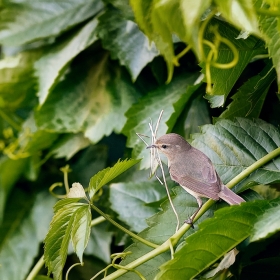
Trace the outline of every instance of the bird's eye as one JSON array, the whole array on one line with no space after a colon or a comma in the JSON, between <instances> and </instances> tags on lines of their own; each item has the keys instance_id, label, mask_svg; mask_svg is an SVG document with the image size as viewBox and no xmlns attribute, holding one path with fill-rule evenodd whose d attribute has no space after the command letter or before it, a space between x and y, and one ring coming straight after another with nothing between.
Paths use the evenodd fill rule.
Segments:
<instances>
[{"instance_id":1,"label":"bird's eye","mask_svg":"<svg viewBox=\"0 0 280 280\"><path fill-rule=\"evenodd\" d=\"M162 145L161 147L164 149L168 148L167 147L167 145Z\"/></svg>"}]
</instances>

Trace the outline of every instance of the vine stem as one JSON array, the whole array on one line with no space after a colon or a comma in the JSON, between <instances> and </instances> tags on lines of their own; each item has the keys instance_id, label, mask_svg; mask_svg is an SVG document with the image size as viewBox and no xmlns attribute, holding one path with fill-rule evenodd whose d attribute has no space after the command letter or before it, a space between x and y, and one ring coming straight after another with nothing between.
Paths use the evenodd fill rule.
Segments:
<instances>
[{"instance_id":1,"label":"vine stem","mask_svg":"<svg viewBox=\"0 0 280 280\"><path fill-rule=\"evenodd\" d=\"M130 270L146 262L160 254L164 253L170 249L170 241L174 247L191 226L188 224L184 224L177 232L161 245L156 248L148 253L128 264L121 269L119 269L111 274L102 279L105 280L112 280L117 278L126 273ZM263 157L247 168L234 178L227 184L227 187L231 188L244 179L253 172L276 157L280 155L280 147ZM209 199L202 207L195 217L194 222L198 220L216 201Z\"/></svg>"},{"instance_id":2,"label":"vine stem","mask_svg":"<svg viewBox=\"0 0 280 280\"><path fill-rule=\"evenodd\" d=\"M155 244L144 239L130 231L122 226L116 222L103 212L97 207L93 204L91 202L91 207L102 216L111 223L115 226L117 227L124 232L133 238L146 245L153 248L157 248L159 245Z\"/></svg>"},{"instance_id":3,"label":"vine stem","mask_svg":"<svg viewBox=\"0 0 280 280\"><path fill-rule=\"evenodd\" d=\"M39 272L45 263L44 256L41 256L41 257L31 271L28 275L26 279L27 280L33 280L35 277ZM105 221L106 221L106 219L102 217L97 217L91 221L91 227L92 227Z\"/></svg>"}]
</instances>

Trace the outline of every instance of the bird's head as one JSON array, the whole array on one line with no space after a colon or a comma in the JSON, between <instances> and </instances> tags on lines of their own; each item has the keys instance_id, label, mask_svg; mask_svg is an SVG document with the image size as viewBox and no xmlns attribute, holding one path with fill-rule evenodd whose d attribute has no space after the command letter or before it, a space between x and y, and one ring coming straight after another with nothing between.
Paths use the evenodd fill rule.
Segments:
<instances>
[{"instance_id":1,"label":"bird's head","mask_svg":"<svg viewBox=\"0 0 280 280\"><path fill-rule=\"evenodd\" d=\"M188 150L192 147L191 146L183 137L179 135L174 133L169 133L171 134L166 134L157 139L155 143L154 144L147 147L148 148L156 148L164 154L170 159L182 152Z\"/></svg>"}]
</instances>

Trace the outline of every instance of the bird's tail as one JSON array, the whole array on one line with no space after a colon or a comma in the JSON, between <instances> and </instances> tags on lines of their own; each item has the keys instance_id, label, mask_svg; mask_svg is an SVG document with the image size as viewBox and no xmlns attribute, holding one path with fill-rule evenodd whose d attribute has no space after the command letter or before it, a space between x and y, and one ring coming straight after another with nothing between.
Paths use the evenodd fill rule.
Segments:
<instances>
[{"instance_id":1,"label":"bird's tail","mask_svg":"<svg viewBox=\"0 0 280 280\"><path fill-rule=\"evenodd\" d=\"M226 186L222 185L221 190L218 195L218 196L229 204L231 205L240 204L241 202L245 202L245 200L236 194L228 188Z\"/></svg>"}]
</instances>

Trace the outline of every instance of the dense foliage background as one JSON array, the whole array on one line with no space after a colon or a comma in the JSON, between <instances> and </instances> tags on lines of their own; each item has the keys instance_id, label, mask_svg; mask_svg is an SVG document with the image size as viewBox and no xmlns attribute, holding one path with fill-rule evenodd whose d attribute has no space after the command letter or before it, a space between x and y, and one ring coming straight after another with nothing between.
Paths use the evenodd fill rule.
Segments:
<instances>
[{"instance_id":1,"label":"dense foliage background","mask_svg":"<svg viewBox=\"0 0 280 280\"><path fill-rule=\"evenodd\" d=\"M69 273L69 279L89 279L111 262L110 254L131 251L120 264L124 266L135 260L144 260L140 266L122 275L119 279L183 279L201 278L224 279L280 279L279 228L280 202L279 198L280 164L279 152L272 155L273 160L265 163L264 156L280 147L279 123L280 49L280 0L166 0L103 0L2 0L0 4L0 39L1 49L0 72L0 145L2 152L0 159L0 280L24 280L43 254L43 242L45 238L47 264L55 279L65 278L67 268L83 259L85 266L77 266ZM61 200L53 207L65 190L57 183L78 182L89 189L90 201L120 224L147 240L160 245L175 233L176 220L163 188L158 181L149 178L149 153L135 132L150 135L148 124L151 120L155 124L161 110L164 110L158 135L173 131L182 135L211 158L223 182L234 187L248 202L240 206L229 207L226 203L220 202L207 206L207 212L174 245L174 259L170 260L170 251L164 250L154 254L147 263L145 257L152 249L118 229L74 197ZM179 214L181 225L197 206L195 199L168 180L172 192L174 205ZM226 253L236 247L240 253L226 260L215 276L213 271ZM132 167L125 161L117 163L114 169L98 172L127 158L142 159L140 163ZM260 159L260 168L251 170L243 180L236 176ZM46 270L41 259L36 279L48 279ZM54 238L48 228L53 216L59 224ZM64 271L62 272L72 229L72 240L78 259L70 246ZM113 273L121 266L111 267L107 274ZM116 178L111 174L122 172L131 168ZM73 228L65 228L71 221ZM114 273L107 280L116 278Z\"/></svg>"}]
</instances>

